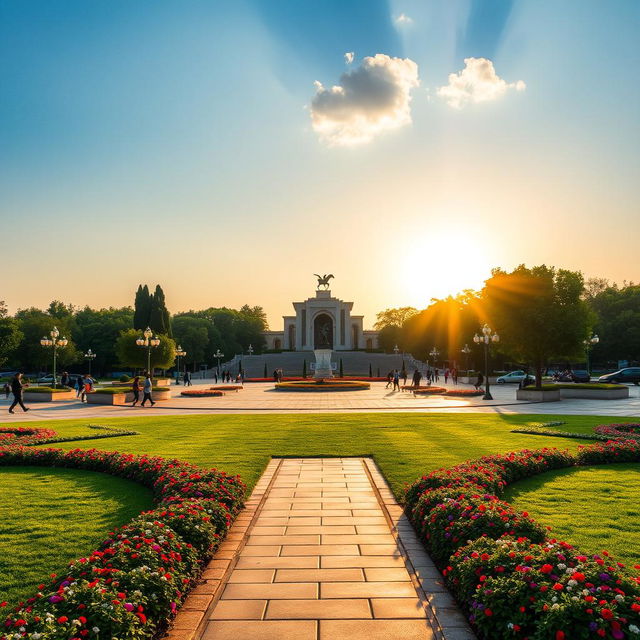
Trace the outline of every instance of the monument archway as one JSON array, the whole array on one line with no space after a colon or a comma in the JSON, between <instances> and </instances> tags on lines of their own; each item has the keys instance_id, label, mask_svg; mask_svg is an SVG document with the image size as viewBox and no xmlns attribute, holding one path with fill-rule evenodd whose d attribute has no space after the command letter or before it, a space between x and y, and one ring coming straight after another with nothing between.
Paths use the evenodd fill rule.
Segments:
<instances>
[{"instance_id":1,"label":"monument archway","mask_svg":"<svg viewBox=\"0 0 640 640\"><path fill-rule=\"evenodd\" d=\"M314 320L314 349L333 349L334 341L334 326L333 319L327 313L319 313Z\"/></svg>"}]
</instances>

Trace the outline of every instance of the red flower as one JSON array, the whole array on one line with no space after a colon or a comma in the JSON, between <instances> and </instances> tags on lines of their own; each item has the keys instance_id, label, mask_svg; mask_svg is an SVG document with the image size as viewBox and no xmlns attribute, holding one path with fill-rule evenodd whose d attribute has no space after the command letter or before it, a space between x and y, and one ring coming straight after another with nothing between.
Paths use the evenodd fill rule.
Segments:
<instances>
[{"instance_id":1,"label":"red flower","mask_svg":"<svg viewBox=\"0 0 640 640\"><path fill-rule=\"evenodd\" d=\"M556 633L556 637L555 635L556 640L565 640L565 635L564 631L560 630L559 629Z\"/></svg>"},{"instance_id":2,"label":"red flower","mask_svg":"<svg viewBox=\"0 0 640 640\"><path fill-rule=\"evenodd\" d=\"M602 608L604 609L601 609L600 613L604 619L609 620L613 619L614 615L612 611L611 610L607 608Z\"/></svg>"},{"instance_id":3,"label":"red flower","mask_svg":"<svg viewBox=\"0 0 640 640\"><path fill-rule=\"evenodd\" d=\"M560 583L555 583L552 588L555 591L559 591L563 590L564 586Z\"/></svg>"},{"instance_id":4,"label":"red flower","mask_svg":"<svg viewBox=\"0 0 640 640\"><path fill-rule=\"evenodd\" d=\"M485 615L488 616L492 616L493 614L492 610L488 608L484 610Z\"/></svg>"},{"instance_id":5,"label":"red flower","mask_svg":"<svg viewBox=\"0 0 640 640\"><path fill-rule=\"evenodd\" d=\"M553 569L553 566L549 564L545 564L540 568L540 572L546 574L550 573Z\"/></svg>"},{"instance_id":6,"label":"red flower","mask_svg":"<svg viewBox=\"0 0 640 640\"><path fill-rule=\"evenodd\" d=\"M68 617L66 616L62 616L57 619L57 620L58 623L62 624L67 622L68 621Z\"/></svg>"}]
</instances>

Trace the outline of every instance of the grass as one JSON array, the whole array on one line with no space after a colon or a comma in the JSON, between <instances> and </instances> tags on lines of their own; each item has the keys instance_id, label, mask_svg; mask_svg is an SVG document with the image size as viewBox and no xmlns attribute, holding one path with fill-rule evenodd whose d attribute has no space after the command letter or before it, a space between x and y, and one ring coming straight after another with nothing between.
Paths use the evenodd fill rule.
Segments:
<instances>
[{"instance_id":1,"label":"grass","mask_svg":"<svg viewBox=\"0 0 640 640\"><path fill-rule=\"evenodd\" d=\"M554 445L574 451L581 444L592 444L586 440L562 440L536 435L510 433L511 429L549 419L566 421L561 429L586 434L599 424L617 422L621 419L593 416L542 416L538 415L363 413L357 414L186 415L101 419L101 425L137 430L141 435L111 438L100 442L90 441L68 442L52 445L66 450L95 448L179 458L204 467L215 467L241 475L251 489L272 456L373 456L397 496L401 496L405 485L430 470L487 454ZM67 529L84 536L63 549L53 550L48 564L41 560L50 543L38 541L33 568L39 576L46 575L52 564L59 566L57 559L74 557L91 548L92 540L100 539L113 523L73 509L74 497L62 501L70 515L58 515L59 496L73 496L74 483L46 494L34 490L29 477L23 477L24 483L13 480L14 488L0 494L10 496L7 513L0 512L0 523L12 522L11 528L5 527L6 538L0 540L0 561L6 561L7 551L24 547L27 559L37 538L28 541L13 525L16 504L23 503L34 521L43 514L60 526L72 517L78 517ZM140 489L113 491L117 480L107 477L102 484L92 485L98 514L107 513L105 505L121 496L122 500L115 509L125 522L124 508L134 505L129 515L142 509L135 501ZM63 436L92 434L85 420L30 421L29 426L48 426ZM586 484L580 499L563 506L570 520L586 504L593 505L592 485ZM627 524L630 537L638 538L638 529ZM544 513L539 519L544 523L557 523ZM566 536L579 544L576 530ZM23 498L13 499L19 490L27 492ZM616 515L610 529L617 532ZM640 494L629 490L628 496Z\"/></svg>"},{"instance_id":2,"label":"grass","mask_svg":"<svg viewBox=\"0 0 640 640\"><path fill-rule=\"evenodd\" d=\"M640 501L640 464L617 464L583 468L564 469L547 473L520 481L507 489L506 499L519 509L527 511L536 519L552 528L554 536L571 542L585 552L596 553L606 550L612 553L616 559L631 565L640 563Z\"/></svg>"},{"instance_id":3,"label":"grass","mask_svg":"<svg viewBox=\"0 0 640 640\"><path fill-rule=\"evenodd\" d=\"M66 469L51 469L35 467L0 467L0 594L0 601L6 600L12 603L31 596L37 591L37 585L50 574L62 571L67 562L93 550L104 538L106 533L114 527L124 523L152 504L151 492L136 483L95 472Z\"/></svg>"}]
</instances>

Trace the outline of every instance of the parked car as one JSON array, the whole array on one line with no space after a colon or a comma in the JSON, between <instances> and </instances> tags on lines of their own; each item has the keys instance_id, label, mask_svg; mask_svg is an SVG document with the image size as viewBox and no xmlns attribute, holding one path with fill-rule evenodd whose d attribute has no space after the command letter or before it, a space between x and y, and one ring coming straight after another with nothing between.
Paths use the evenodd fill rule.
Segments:
<instances>
[{"instance_id":1,"label":"parked car","mask_svg":"<svg viewBox=\"0 0 640 640\"><path fill-rule=\"evenodd\" d=\"M496 382L501 384L508 383L520 383L528 374L521 370L516 370L504 375L497 378Z\"/></svg>"},{"instance_id":2,"label":"parked car","mask_svg":"<svg viewBox=\"0 0 640 640\"><path fill-rule=\"evenodd\" d=\"M607 374L599 377L597 382L608 383L632 383L636 385L640 385L640 367L627 367L629 368L624 368L612 373Z\"/></svg>"},{"instance_id":3,"label":"parked car","mask_svg":"<svg viewBox=\"0 0 640 640\"><path fill-rule=\"evenodd\" d=\"M565 383L569 382L582 383L586 383L590 382L591 377L588 371L584 370L571 370L573 371L559 373L554 377L554 381L559 382Z\"/></svg>"}]
</instances>

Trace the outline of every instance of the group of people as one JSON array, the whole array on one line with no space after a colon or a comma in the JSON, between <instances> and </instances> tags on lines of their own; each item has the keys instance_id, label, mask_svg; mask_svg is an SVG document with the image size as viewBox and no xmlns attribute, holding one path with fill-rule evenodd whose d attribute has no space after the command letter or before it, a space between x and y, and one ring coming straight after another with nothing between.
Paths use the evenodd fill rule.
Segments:
<instances>
[{"instance_id":1,"label":"group of people","mask_svg":"<svg viewBox=\"0 0 640 640\"><path fill-rule=\"evenodd\" d=\"M217 369L214 372L214 380L216 385L220 379L220 383L231 383L233 377L230 371L224 369L219 376ZM235 376L234 381L238 384L243 384L244 374L242 371Z\"/></svg>"},{"instance_id":2,"label":"group of people","mask_svg":"<svg viewBox=\"0 0 640 640\"><path fill-rule=\"evenodd\" d=\"M143 391L143 399L140 406L146 406L146 402L149 401L152 406L156 405L152 397L153 385L153 381L151 375L147 372L144 377L144 382L140 384L140 376L135 376L132 382L133 401L131 405L132 407L137 405L140 400L140 392Z\"/></svg>"},{"instance_id":3,"label":"group of people","mask_svg":"<svg viewBox=\"0 0 640 640\"><path fill-rule=\"evenodd\" d=\"M273 372L273 379L275 383L279 383L282 382L283 378L283 370L281 369L275 369Z\"/></svg>"},{"instance_id":4,"label":"group of people","mask_svg":"<svg viewBox=\"0 0 640 640\"><path fill-rule=\"evenodd\" d=\"M395 391L401 391L400 380L403 388L407 386L408 372L403 368L400 372L397 368L388 372L386 377L387 381L386 388L391 388ZM436 367L428 367L425 376L427 383L429 386L433 383L438 383L440 379L440 370ZM443 373L445 384L450 380L454 385L458 385L458 370L455 368L445 368ZM417 367L412 376L412 382L411 387L419 387L423 377L422 373Z\"/></svg>"}]
</instances>

